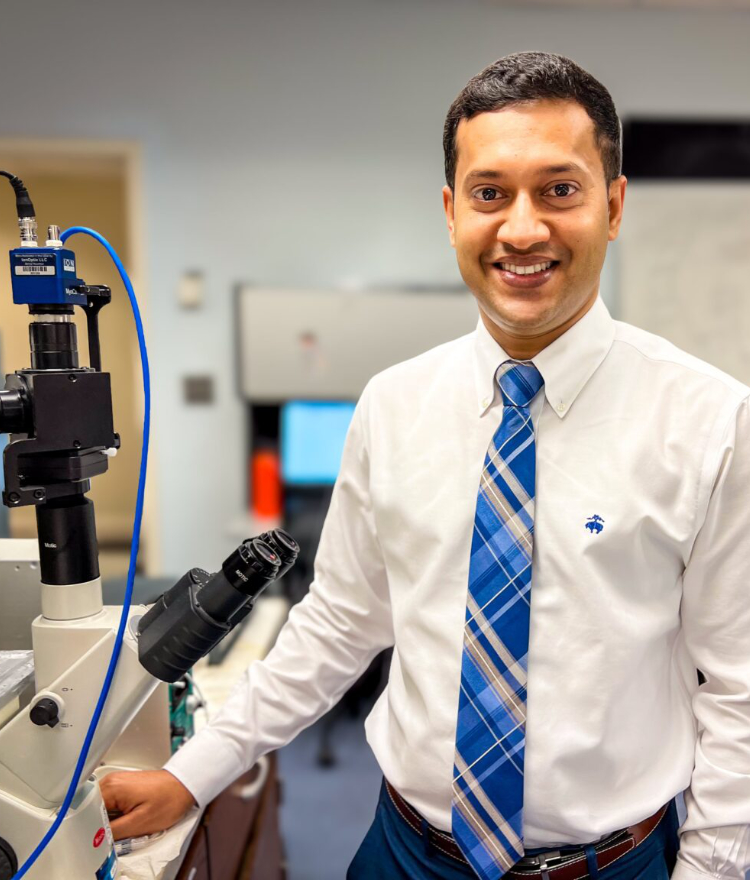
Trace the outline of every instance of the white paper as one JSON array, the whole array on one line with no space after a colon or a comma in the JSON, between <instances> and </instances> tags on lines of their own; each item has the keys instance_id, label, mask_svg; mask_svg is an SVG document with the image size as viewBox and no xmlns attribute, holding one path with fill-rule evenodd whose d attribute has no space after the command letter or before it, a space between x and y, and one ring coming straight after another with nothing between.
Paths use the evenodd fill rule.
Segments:
<instances>
[{"instance_id":1,"label":"white paper","mask_svg":"<svg viewBox=\"0 0 750 880\"><path fill-rule=\"evenodd\" d=\"M167 867L180 856L184 844L191 835L203 811L195 807L162 837L150 843L142 849L118 858L121 880L162 880Z\"/></svg>"}]
</instances>

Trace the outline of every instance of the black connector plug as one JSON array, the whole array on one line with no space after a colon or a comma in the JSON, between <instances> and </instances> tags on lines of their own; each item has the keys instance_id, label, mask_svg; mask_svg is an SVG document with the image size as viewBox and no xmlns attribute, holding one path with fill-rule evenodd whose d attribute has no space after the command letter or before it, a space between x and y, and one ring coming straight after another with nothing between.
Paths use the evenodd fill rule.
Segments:
<instances>
[{"instance_id":1,"label":"black connector plug","mask_svg":"<svg viewBox=\"0 0 750 880\"><path fill-rule=\"evenodd\" d=\"M27 189L22 180L16 176L8 172L0 170L0 176L6 177L10 182L16 194L16 199L17 215L19 220L33 218L36 216L34 206L31 200Z\"/></svg>"}]
</instances>

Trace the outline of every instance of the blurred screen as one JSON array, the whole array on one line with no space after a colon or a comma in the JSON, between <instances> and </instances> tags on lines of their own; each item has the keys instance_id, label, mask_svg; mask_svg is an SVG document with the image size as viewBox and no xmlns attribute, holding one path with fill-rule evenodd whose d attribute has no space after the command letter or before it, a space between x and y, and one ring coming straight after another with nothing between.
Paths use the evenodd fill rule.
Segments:
<instances>
[{"instance_id":1,"label":"blurred screen","mask_svg":"<svg viewBox=\"0 0 750 880\"><path fill-rule=\"evenodd\" d=\"M281 415L281 469L283 482L287 484L333 484L338 475L345 438L356 404L347 402L293 401L283 405Z\"/></svg>"}]
</instances>

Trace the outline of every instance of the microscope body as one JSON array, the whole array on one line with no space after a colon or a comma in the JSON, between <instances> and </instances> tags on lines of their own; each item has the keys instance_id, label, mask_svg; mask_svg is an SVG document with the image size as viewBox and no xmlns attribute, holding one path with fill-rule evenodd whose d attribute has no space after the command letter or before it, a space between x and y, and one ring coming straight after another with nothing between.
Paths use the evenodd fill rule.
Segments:
<instances>
[{"instance_id":1,"label":"microscope body","mask_svg":"<svg viewBox=\"0 0 750 880\"><path fill-rule=\"evenodd\" d=\"M0 880L10 880L31 855L56 821L86 742L118 636L123 608L103 606L93 502L86 497L92 478L105 472L121 441L114 431L110 374L102 372L97 314L112 299L108 287L89 287L77 276L75 254L62 246L59 227L49 227L48 247L38 248L33 207L21 180L1 171L16 190L22 247L9 252L14 303L28 307L31 366L8 375L0 397L0 432L11 435L2 457L5 482L2 500L7 507L36 507L43 612L32 624L36 695L11 718L0 718ZM295 563L300 547L281 529L244 542L213 575L194 568L150 607L130 607L116 669L69 809L55 834L25 875L31 880L114 880L119 874L112 835L97 779L110 757L115 769L158 769L170 755L153 742L155 726L162 733L170 707L165 683L177 681L249 613L258 595ZM88 326L89 367L79 366L73 306L83 308Z\"/></svg>"},{"instance_id":2,"label":"microscope body","mask_svg":"<svg viewBox=\"0 0 750 880\"><path fill-rule=\"evenodd\" d=\"M8 375L0 397L0 430L11 435L2 460L5 480L3 502L9 507L36 507L43 612L32 625L36 695L0 728L0 880L7 880L26 861L52 825L64 799L98 699L117 632L121 609L103 607L93 504L86 496L91 478L107 471L111 452L119 447L119 436L114 432L110 375L101 371L97 314L111 299L108 288L88 288L76 275L75 254L59 245L40 249L29 243L10 253L13 301L29 309L30 367ZM108 700L87 757L76 796L57 834L26 875L31 880L87 877L114 880L118 870L109 823L93 770L158 684L140 665L133 631L127 631ZM72 319L73 305L85 308L89 331L90 367L79 366L76 327ZM146 609L133 607L130 618L137 619Z\"/></svg>"},{"instance_id":3,"label":"microscope body","mask_svg":"<svg viewBox=\"0 0 750 880\"><path fill-rule=\"evenodd\" d=\"M33 622L32 636L35 659L36 694L0 731L0 836L11 844L19 864L25 861L49 829L64 798L96 704L117 631L121 608L102 606L100 580L60 588L42 584L42 615ZM146 607L132 608L114 681L81 777L82 783L71 808L54 839L26 876L34 880L78 877L111 880L117 876L117 862L107 816L94 772L113 745L160 683L140 665L134 627Z\"/></svg>"}]
</instances>

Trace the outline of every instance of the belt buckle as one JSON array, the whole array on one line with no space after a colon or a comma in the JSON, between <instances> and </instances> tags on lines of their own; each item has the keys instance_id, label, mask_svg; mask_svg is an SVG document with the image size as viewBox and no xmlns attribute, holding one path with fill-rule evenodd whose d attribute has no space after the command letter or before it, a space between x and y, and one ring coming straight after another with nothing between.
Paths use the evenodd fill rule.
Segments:
<instances>
[{"instance_id":1,"label":"belt buckle","mask_svg":"<svg viewBox=\"0 0 750 880\"><path fill-rule=\"evenodd\" d=\"M554 850L549 852L533 856L525 856L516 864L522 868L522 872L524 868L531 868L531 872L541 871L542 880L550 880L549 871L563 863L569 858L567 856L563 856L559 850Z\"/></svg>"}]
</instances>

